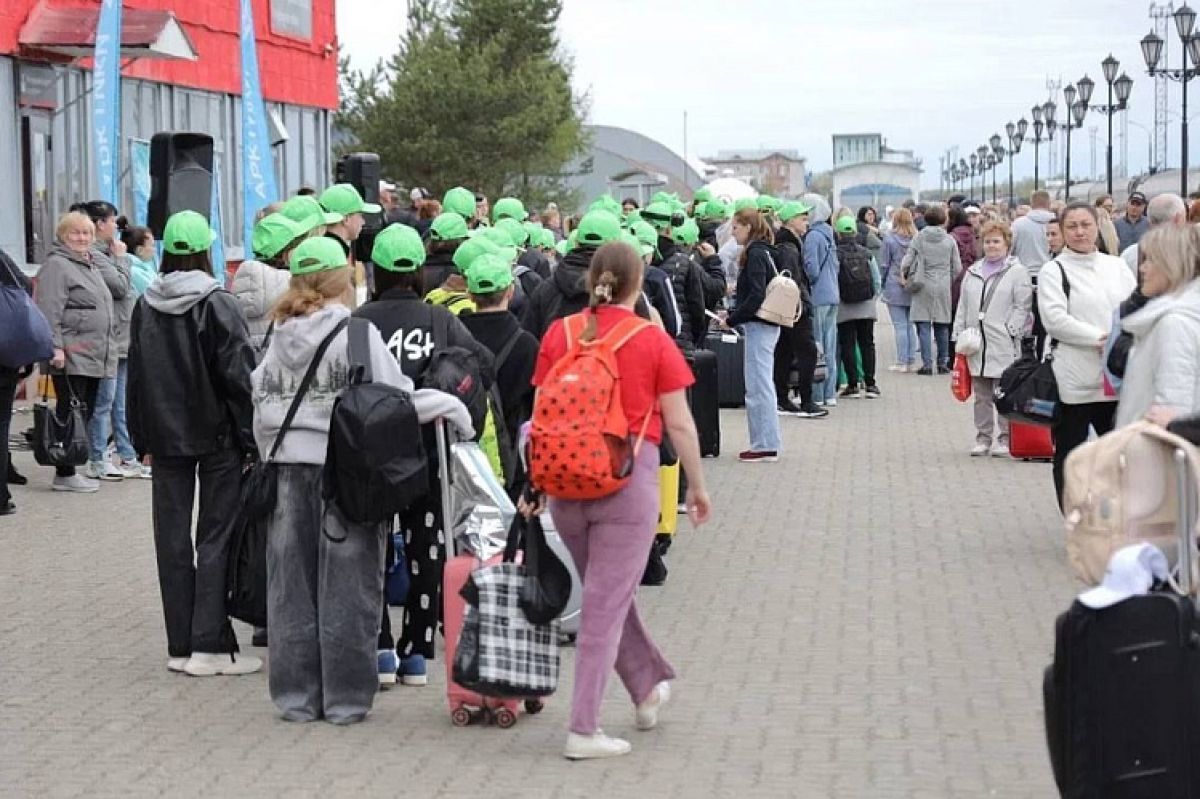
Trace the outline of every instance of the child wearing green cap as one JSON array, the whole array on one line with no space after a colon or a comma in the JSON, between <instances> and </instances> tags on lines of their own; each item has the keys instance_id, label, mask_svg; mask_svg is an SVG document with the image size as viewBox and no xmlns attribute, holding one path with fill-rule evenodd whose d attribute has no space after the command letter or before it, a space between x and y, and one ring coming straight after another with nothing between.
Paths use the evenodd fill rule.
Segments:
<instances>
[{"instance_id":1,"label":"child wearing green cap","mask_svg":"<svg viewBox=\"0 0 1200 799\"><path fill-rule=\"evenodd\" d=\"M261 364L253 371L254 435L260 456L276 464L276 507L268 523L269 692L285 721L326 720L336 724L354 723L367 717L379 687L377 640L383 596L385 526L353 524L323 499L323 473L333 401L347 384L350 368L346 327L351 279L347 257L338 243L326 238L310 238L297 247L289 262L293 282L275 311L276 328ZM420 422L444 418L463 435L473 434L469 413L457 398L429 389L414 390L414 382L403 373L376 329L369 336L369 361L374 382L394 386L410 394ZM310 387L297 397L306 372L318 357ZM293 403L298 403L290 427L284 424ZM314 583L311 576L319 572L323 579Z\"/></svg>"},{"instance_id":2,"label":"child wearing green cap","mask_svg":"<svg viewBox=\"0 0 1200 799\"><path fill-rule=\"evenodd\" d=\"M225 570L231 539L239 514L239 493L244 465L253 455L251 372L255 355L237 301L213 279L209 252L215 236L204 217L188 210L170 217L163 232L164 253L159 277L147 288L132 316L127 396L129 425L136 451L153 457L152 513L159 579L167 635L168 669L196 676L247 674L261 669L259 658L239 654L237 641L225 611ZM197 479L199 483L199 510L193 543L193 515Z\"/></svg>"},{"instance_id":3,"label":"child wearing green cap","mask_svg":"<svg viewBox=\"0 0 1200 799\"><path fill-rule=\"evenodd\" d=\"M230 288L245 316L253 345L260 355L271 326L270 312L289 286L288 257L299 244L311 235L322 235L325 225L322 213L307 213L298 221L281 211L263 216L256 224L253 232L252 247L256 258L243 261L236 269ZM316 206L316 201L307 197L298 199L309 200Z\"/></svg>"}]
</instances>

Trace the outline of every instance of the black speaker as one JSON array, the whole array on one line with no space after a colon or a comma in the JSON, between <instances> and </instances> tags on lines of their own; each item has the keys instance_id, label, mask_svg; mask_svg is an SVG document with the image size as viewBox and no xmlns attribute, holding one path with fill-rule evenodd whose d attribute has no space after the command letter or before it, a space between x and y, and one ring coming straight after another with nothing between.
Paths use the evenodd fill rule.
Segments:
<instances>
[{"instance_id":1,"label":"black speaker","mask_svg":"<svg viewBox=\"0 0 1200 799\"><path fill-rule=\"evenodd\" d=\"M335 182L352 184L366 203L379 205L379 184L381 177L381 162L377 153L359 152L346 155L339 159L335 166ZM375 236L383 227L384 213L363 214L364 224L363 229L355 243L355 257L362 262L369 262Z\"/></svg>"},{"instance_id":2,"label":"black speaker","mask_svg":"<svg viewBox=\"0 0 1200 799\"><path fill-rule=\"evenodd\" d=\"M197 211L207 219L211 212L211 196L213 184L214 144L212 137L204 133L160 132L152 136L150 158L151 192L148 205L148 224L157 239L161 239L167 219L173 214L185 210Z\"/></svg>"}]
</instances>

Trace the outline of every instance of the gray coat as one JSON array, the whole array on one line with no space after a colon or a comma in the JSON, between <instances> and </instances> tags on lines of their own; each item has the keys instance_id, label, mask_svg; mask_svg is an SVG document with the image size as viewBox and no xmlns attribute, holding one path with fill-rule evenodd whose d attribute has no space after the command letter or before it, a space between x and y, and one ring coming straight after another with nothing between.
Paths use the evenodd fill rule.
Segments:
<instances>
[{"instance_id":1,"label":"gray coat","mask_svg":"<svg viewBox=\"0 0 1200 799\"><path fill-rule=\"evenodd\" d=\"M113 256L107 243L96 242L92 248L97 257L108 261L110 269L103 269L101 273L109 289L114 301L115 326L114 330L118 359L127 357L130 339L130 326L133 310L138 298L137 293L131 288L131 263L128 255Z\"/></svg>"},{"instance_id":2,"label":"gray coat","mask_svg":"<svg viewBox=\"0 0 1200 799\"><path fill-rule=\"evenodd\" d=\"M94 378L116 377L118 353L116 337L117 318L113 298L114 294L129 292L128 274L122 276L109 260L92 252L87 256L78 254L57 243L52 249L38 272L35 293L35 302L49 322L55 347L63 349L66 355L66 369L50 371Z\"/></svg>"},{"instance_id":3,"label":"gray coat","mask_svg":"<svg viewBox=\"0 0 1200 799\"><path fill-rule=\"evenodd\" d=\"M1015 256L1008 256L1006 269L984 281L981 260L968 269L962 284L954 325L954 338L968 325L978 326L985 344L981 351L967 357L971 375L975 377L998 378L1020 355L1020 343L1031 315L1032 301L1032 285L1026 269ZM981 318L980 311L985 291L992 293L987 307Z\"/></svg>"},{"instance_id":4,"label":"gray coat","mask_svg":"<svg viewBox=\"0 0 1200 799\"><path fill-rule=\"evenodd\" d=\"M941 226L927 226L919 232L910 245L900 267L906 281L906 288L912 296L910 319L914 322L929 322L949 324L951 320L951 287L953 279L963 270L957 245L954 239Z\"/></svg>"}]
</instances>

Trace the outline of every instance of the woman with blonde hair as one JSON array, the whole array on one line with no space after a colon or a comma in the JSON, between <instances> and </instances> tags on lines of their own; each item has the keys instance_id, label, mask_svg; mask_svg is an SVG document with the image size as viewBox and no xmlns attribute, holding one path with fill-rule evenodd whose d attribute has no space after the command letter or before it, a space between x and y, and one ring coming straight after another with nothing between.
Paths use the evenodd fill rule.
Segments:
<instances>
[{"instance_id":1,"label":"woman with blonde hair","mask_svg":"<svg viewBox=\"0 0 1200 799\"><path fill-rule=\"evenodd\" d=\"M385 536L391 524L360 525L345 518L335 504L323 500L323 472L332 406L347 382L350 364L347 332L353 288L347 255L338 242L323 236L302 241L290 258L291 285L276 307L274 332L259 366L253 371L254 435L260 457L277 464L277 506L268 521L267 560L269 639L269 694L286 721L326 720L339 725L364 720L379 686L376 648L383 595ZM420 422L444 418L466 436L474 435L468 411L457 398L428 388L416 391L372 324L369 335L369 360L374 382L393 386L410 393ZM310 367L313 375L310 386L301 391Z\"/></svg>"},{"instance_id":2,"label":"woman with blonde hair","mask_svg":"<svg viewBox=\"0 0 1200 799\"><path fill-rule=\"evenodd\" d=\"M96 227L86 213L74 211L61 216L56 228L56 240L37 275L34 300L50 324L54 347L49 370L57 398L56 414L64 421L70 414L73 400L82 403L85 420L90 424L102 378L116 378L119 358L118 320L114 299L130 292L129 269L120 270L106 257L95 249ZM88 493L98 491L99 482L76 474L75 466L57 466L52 490Z\"/></svg>"},{"instance_id":3,"label":"woman with blonde hair","mask_svg":"<svg viewBox=\"0 0 1200 799\"><path fill-rule=\"evenodd\" d=\"M917 233L912 213L909 209L902 207L893 213L890 230L884 235L881 262L883 285L882 299L888 308L895 333L896 361L888 370L901 372L916 371L919 367L917 362L918 350L916 331L910 319L911 296L905 289L901 265L910 244Z\"/></svg>"},{"instance_id":4,"label":"woman with blonde hair","mask_svg":"<svg viewBox=\"0 0 1200 799\"><path fill-rule=\"evenodd\" d=\"M1178 414L1192 414L1200 409L1200 280L1200 229L1193 225L1160 225L1146 234L1139 243L1141 293L1151 299L1145 306L1122 320L1122 328L1133 335L1134 343L1123 379L1116 420L1119 427L1148 416L1164 424Z\"/></svg>"}]
</instances>

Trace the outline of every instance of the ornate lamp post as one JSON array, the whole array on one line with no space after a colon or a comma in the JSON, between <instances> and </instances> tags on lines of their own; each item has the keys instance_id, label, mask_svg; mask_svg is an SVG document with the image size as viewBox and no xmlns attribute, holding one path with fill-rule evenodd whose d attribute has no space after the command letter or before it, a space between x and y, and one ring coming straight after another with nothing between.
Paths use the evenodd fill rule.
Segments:
<instances>
[{"instance_id":1,"label":"ornate lamp post","mask_svg":"<svg viewBox=\"0 0 1200 799\"><path fill-rule=\"evenodd\" d=\"M1065 191L1064 198L1070 201L1071 177L1071 134L1073 130L1081 128L1087 112L1088 102L1095 84L1086 76L1078 82L1078 91L1075 85L1068 84L1063 90L1064 97L1069 114L1065 123L1066 131Z\"/></svg>"},{"instance_id":2,"label":"ornate lamp post","mask_svg":"<svg viewBox=\"0 0 1200 799\"><path fill-rule=\"evenodd\" d=\"M970 173L970 180L968 196L973 195L974 191L974 179L977 173L978 157L974 152L969 155Z\"/></svg>"},{"instance_id":3,"label":"ornate lamp post","mask_svg":"<svg viewBox=\"0 0 1200 799\"><path fill-rule=\"evenodd\" d=\"M1120 67L1119 61L1110 54L1101 62L1103 73L1108 89L1108 104L1092 105L1093 109L1107 116L1106 179L1106 188L1109 195L1113 193L1113 150L1112 146L1113 130L1113 116L1118 112L1126 109L1133 83L1126 73L1116 74ZM1117 99L1114 104L1114 91Z\"/></svg>"},{"instance_id":4,"label":"ornate lamp post","mask_svg":"<svg viewBox=\"0 0 1200 799\"><path fill-rule=\"evenodd\" d=\"M1172 14L1178 36L1183 46L1182 68L1175 70L1158 66L1164 45L1163 40L1152 31L1140 43L1148 74L1153 77L1163 76L1180 83L1182 91L1180 196L1186 197L1188 193L1188 122L1187 83L1200 72L1200 39L1193 33L1197 14L1185 3Z\"/></svg>"},{"instance_id":5,"label":"ornate lamp post","mask_svg":"<svg viewBox=\"0 0 1200 799\"><path fill-rule=\"evenodd\" d=\"M1008 163L1008 206L1011 210L1016 206L1013 181L1013 162L1015 155L1019 154L1028 125L1027 119L1022 118L1015 124L1011 121L1006 124L1005 129L1009 144L1007 149Z\"/></svg>"},{"instance_id":6,"label":"ornate lamp post","mask_svg":"<svg viewBox=\"0 0 1200 799\"><path fill-rule=\"evenodd\" d=\"M1055 120L1056 106L1052 101L1048 101L1044 104L1032 106L1031 112L1034 122L1035 168L1034 173L1034 191L1038 191L1039 183L1039 167L1040 163L1039 150L1041 142L1052 142L1057 125Z\"/></svg>"}]
</instances>

